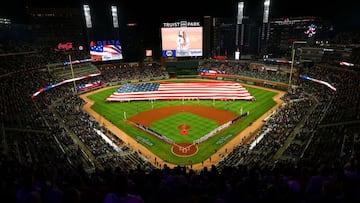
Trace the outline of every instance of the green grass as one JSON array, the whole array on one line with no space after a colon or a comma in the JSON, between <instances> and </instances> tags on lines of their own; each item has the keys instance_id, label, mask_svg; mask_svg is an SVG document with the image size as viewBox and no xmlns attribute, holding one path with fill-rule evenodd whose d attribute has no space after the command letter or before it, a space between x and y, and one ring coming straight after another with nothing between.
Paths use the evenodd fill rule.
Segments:
<instances>
[{"instance_id":1,"label":"green grass","mask_svg":"<svg viewBox=\"0 0 360 203\"><path fill-rule=\"evenodd\" d=\"M217 122L191 113L185 112L181 112L155 122L152 122L150 128L171 139L177 143L182 143L184 142L189 143L193 143L194 140L198 139L207 134L217 127L218 127ZM181 135L178 126L182 124L186 124L190 126L190 128L187 135Z\"/></svg>"},{"instance_id":2,"label":"green grass","mask_svg":"<svg viewBox=\"0 0 360 203\"><path fill-rule=\"evenodd\" d=\"M119 102L105 102L105 99L115 91L119 87L110 88L87 97L95 102L92 109L111 122L127 134L135 139L159 157L169 163L180 165L187 165L191 162L193 164L200 163L208 158L225 144L231 140L252 123L274 106L277 103L272 99L276 94L276 92L268 91L243 85L257 99L254 101L244 101L240 100L230 101L223 101L201 100L199 105L210 106L230 111L239 115L242 108L243 113L247 112L251 113L246 118L224 130L206 141L198 145L199 150L197 154L189 157L179 157L171 153L171 146L163 142L151 135L137 128L126 123L123 118L125 110L128 118L141 112L155 108L180 105L198 105L197 100L193 100L183 102L178 100L166 101L155 101L152 106L151 102L147 101ZM152 123L151 128L176 141L176 143L185 142L191 142L216 128L217 123L205 118L198 119L199 116L190 113L178 114L176 117L182 117L181 119L168 117ZM183 124L183 119L190 116L192 117L187 124L193 127L200 125L198 122L202 125L206 125L206 129L202 128L197 132L191 132L195 129L191 128L188 136L180 136L176 125ZM174 129L174 132L170 132L164 127Z\"/></svg>"}]
</instances>

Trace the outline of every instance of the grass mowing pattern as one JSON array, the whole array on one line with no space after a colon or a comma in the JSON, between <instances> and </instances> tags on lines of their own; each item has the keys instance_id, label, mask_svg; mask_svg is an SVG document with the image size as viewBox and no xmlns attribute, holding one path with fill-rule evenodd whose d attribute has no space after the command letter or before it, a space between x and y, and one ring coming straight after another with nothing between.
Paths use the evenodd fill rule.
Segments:
<instances>
[{"instance_id":1,"label":"grass mowing pattern","mask_svg":"<svg viewBox=\"0 0 360 203\"><path fill-rule=\"evenodd\" d=\"M218 127L217 122L191 113L185 112L181 112L155 122L152 122L150 128L171 139L177 143L181 143L185 142L189 143L193 143L194 140L198 139L217 127ZM187 135L181 135L178 126L182 124L186 124L190 126L190 128Z\"/></svg>"},{"instance_id":2,"label":"grass mowing pattern","mask_svg":"<svg viewBox=\"0 0 360 203\"><path fill-rule=\"evenodd\" d=\"M230 101L223 101L201 100L199 105L210 106L230 111L239 115L242 108L243 113L247 112L251 113L246 118L224 130L211 138L205 142L198 144L199 152L193 156L189 157L179 157L171 153L171 146L135 127L127 124L123 118L123 112L125 111L128 118L140 112L161 107L181 105L198 105L197 100L181 101L177 100L169 101L156 101L152 103L148 101L120 102L105 102L105 99L115 91L119 87L110 88L87 97L95 102L91 108L98 113L111 122L127 134L135 139L165 161L177 165L184 165L200 163L208 158L225 144L237 135L252 123L274 106L276 103L272 98L277 94L275 92L244 86L257 99L254 101L244 101L240 100ZM178 129L174 133L178 134ZM189 123L191 126L196 124ZM182 137L188 139L185 135ZM183 142L188 142L188 140L184 140Z\"/></svg>"}]
</instances>

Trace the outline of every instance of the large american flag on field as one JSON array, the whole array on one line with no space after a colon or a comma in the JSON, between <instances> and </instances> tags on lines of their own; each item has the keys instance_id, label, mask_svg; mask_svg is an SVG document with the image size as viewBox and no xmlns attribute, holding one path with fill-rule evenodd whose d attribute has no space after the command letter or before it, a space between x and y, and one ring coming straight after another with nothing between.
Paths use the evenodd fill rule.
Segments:
<instances>
[{"instance_id":1,"label":"large american flag on field","mask_svg":"<svg viewBox=\"0 0 360 203\"><path fill-rule=\"evenodd\" d=\"M107 98L106 101L110 102L115 101L121 102L125 101L144 100L185 100L193 99L226 100L254 100L254 97L242 86L236 82L185 82L181 83L165 82L160 83L150 83L128 84L123 85Z\"/></svg>"}]
</instances>

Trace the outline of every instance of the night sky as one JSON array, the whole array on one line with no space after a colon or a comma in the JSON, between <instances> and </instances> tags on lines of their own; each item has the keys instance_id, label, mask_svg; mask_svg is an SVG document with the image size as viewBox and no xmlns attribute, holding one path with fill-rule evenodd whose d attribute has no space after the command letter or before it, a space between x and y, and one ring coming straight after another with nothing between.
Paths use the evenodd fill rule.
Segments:
<instances>
[{"instance_id":1,"label":"night sky","mask_svg":"<svg viewBox=\"0 0 360 203\"><path fill-rule=\"evenodd\" d=\"M14 22L22 22L24 18L25 5L43 5L60 7L64 5L79 8L83 2L88 2L98 4L102 4L105 2L114 2L119 6L120 16L127 21L135 21L145 24L153 24L157 27L163 22L183 20L202 20L205 15L216 17L235 17L237 12L236 7L238 1L233 0L213 1L197 1L193 0L171 1L158 0L152 1L116 0L48 0L13 0L7 2L0 7L0 17L5 17L12 18ZM272 0L270 10L270 18L292 17L303 16L312 16L323 17L333 22L335 28L339 31L345 31L360 32L360 1L354 0L343 0L339 1L321 0L299 0L298 2L293 0ZM262 14L263 0L244 0L245 6L245 15L255 19L261 19Z\"/></svg>"}]
</instances>

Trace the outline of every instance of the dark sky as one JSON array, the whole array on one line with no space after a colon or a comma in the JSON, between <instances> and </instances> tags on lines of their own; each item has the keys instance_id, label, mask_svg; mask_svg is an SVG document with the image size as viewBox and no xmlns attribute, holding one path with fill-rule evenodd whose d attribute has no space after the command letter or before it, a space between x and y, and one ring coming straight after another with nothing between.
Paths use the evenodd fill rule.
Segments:
<instances>
[{"instance_id":1,"label":"dark sky","mask_svg":"<svg viewBox=\"0 0 360 203\"><path fill-rule=\"evenodd\" d=\"M206 15L217 17L236 17L236 6L239 1L233 0L209 1L185 0L180 1L158 0L153 1L119 0L12 0L7 2L0 7L0 17L8 17L16 19L15 16L21 16L26 5L49 6L60 6L65 5L80 8L81 2L89 2L92 4L101 4L113 2L119 5L120 12L126 16L128 20L132 20L145 23L153 23L158 26L161 22L184 20L201 20ZM271 0L270 14L270 18L288 17L297 16L314 16L323 17L330 20L334 24L336 29L347 31L360 32L360 1L356 0L343 0L339 1L321 0ZM245 6L245 15L254 18L261 18L262 14L263 0L244 0Z\"/></svg>"}]
</instances>

